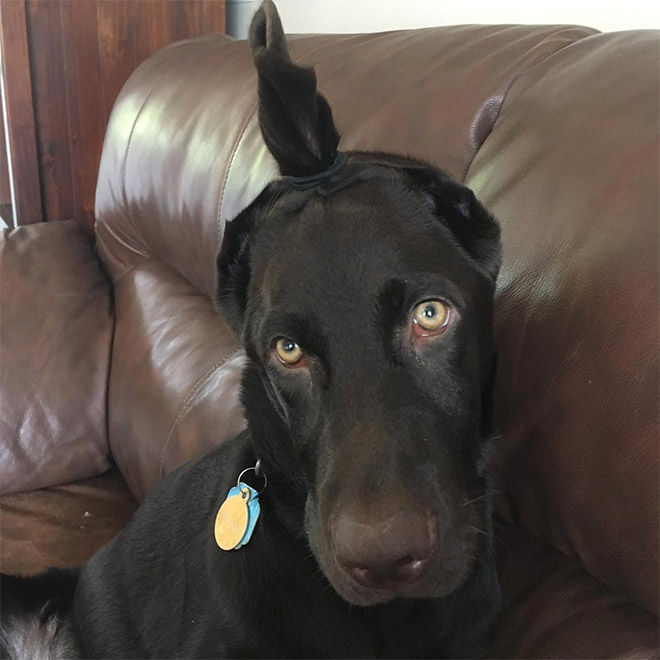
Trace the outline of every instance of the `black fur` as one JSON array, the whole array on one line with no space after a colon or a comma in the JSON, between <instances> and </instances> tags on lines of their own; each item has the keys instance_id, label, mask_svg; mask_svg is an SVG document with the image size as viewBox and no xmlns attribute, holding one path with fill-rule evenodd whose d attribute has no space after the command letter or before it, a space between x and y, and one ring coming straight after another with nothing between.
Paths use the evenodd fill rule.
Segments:
<instances>
[{"instance_id":1,"label":"black fur","mask_svg":"<svg viewBox=\"0 0 660 660\"><path fill-rule=\"evenodd\" d=\"M249 30L249 41L258 73L259 117L261 131L267 146L278 162L281 174L292 176L308 176L327 169L334 161L339 140L339 136L333 123L331 109L325 98L316 91L316 76L313 68L304 68L296 65L291 61L279 16L273 2L265 1L255 15Z\"/></svg>"},{"instance_id":2,"label":"black fur","mask_svg":"<svg viewBox=\"0 0 660 660\"><path fill-rule=\"evenodd\" d=\"M492 337L493 295L500 259L499 227L470 191L430 165L387 153L353 153L336 172L309 190L296 190L285 177L272 183L227 227L218 263L220 310L243 341L247 356L241 394L249 430L205 456L174 471L150 494L128 527L84 566L71 604L71 581L61 602L63 616L75 630L82 657L214 657L219 658L276 657L476 657L483 653L499 610L500 594L495 568L488 475L495 352ZM317 92L314 72L292 64L274 5L268 0L258 9L249 34L259 75L260 121L265 141L284 175L307 176L326 169L335 159L338 137L327 101ZM269 484L261 497L262 513L251 542L239 550L224 552L215 545L213 533L214 516L240 473L261 458ZM430 336L418 333L411 318L416 305L428 300L440 300L450 309L446 331ZM280 336L291 339L304 349L304 360L291 369L277 359L273 347ZM28 591L7 601L9 608L30 609Z\"/></svg>"}]
</instances>

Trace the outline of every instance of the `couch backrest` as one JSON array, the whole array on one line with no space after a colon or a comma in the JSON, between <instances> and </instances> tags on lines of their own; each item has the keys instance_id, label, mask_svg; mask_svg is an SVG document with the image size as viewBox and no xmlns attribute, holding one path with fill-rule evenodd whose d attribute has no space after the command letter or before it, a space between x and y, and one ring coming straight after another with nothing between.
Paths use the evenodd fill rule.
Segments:
<instances>
[{"instance_id":1,"label":"couch backrest","mask_svg":"<svg viewBox=\"0 0 660 660\"><path fill-rule=\"evenodd\" d=\"M506 250L497 311L501 362L498 395L503 438L499 453L499 512L568 552L579 556L592 573L650 609L657 608L658 461L657 456L657 34L644 32L604 35L583 27L467 26L380 34L304 37L290 41L293 60L315 66L320 88L331 103L342 137L340 148L396 151L427 159L468 183L501 220ZM236 433L244 425L236 396L243 357L236 341L212 307L216 289L215 258L225 226L277 173L259 135L256 113L256 76L246 44L213 35L166 48L143 64L129 80L116 103L106 136L97 189L97 235L100 254L113 281L117 319L109 391L109 435L113 455L137 496L142 496L169 470Z\"/></svg>"}]
</instances>

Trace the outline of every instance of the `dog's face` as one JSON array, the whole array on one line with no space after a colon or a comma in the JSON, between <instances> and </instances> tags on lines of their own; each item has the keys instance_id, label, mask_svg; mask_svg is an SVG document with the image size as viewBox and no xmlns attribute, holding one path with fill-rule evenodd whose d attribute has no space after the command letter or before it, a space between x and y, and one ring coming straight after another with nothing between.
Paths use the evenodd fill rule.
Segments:
<instances>
[{"instance_id":1,"label":"dog's face","mask_svg":"<svg viewBox=\"0 0 660 660\"><path fill-rule=\"evenodd\" d=\"M482 543L481 533L488 524L484 474L493 363L491 318L495 277L499 266L499 231L495 222L469 191L435 169L414 161L378 154L349 154L348 163L316 187L299 191L286 179L272 183L227 229L219 259L221 311L242 335L248 357L243 394L247 420L271 483L280 479L282 494L289 483L304 504L304 533L323 572L338 593L351 604L370 605L401 597L427 598L448 594L464 583ZM293 117L271 91L305 71L290 63L273 5L265 2L252 25L251 40L260 77L261 123L265 139L285 174L300 176L322 171L333 159L338 139L327 103L313 88L314 101L293 102ZM317 108L314 118L297 116L306 103ZM300 126L298 144L291 140L291 126ZM317 143L305 151L310 134L317 134Z\"/></svg>"}]
</instances>

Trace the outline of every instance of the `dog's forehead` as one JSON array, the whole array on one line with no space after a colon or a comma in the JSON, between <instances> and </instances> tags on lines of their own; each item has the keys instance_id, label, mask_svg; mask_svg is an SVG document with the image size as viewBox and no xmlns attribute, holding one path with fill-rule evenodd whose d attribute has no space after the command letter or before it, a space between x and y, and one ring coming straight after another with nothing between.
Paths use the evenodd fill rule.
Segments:
<instances>
[{"instance_id":1,"label":"dog's forehead","mask_svg":"<svg viewBox=\"0 0 660 660\"><path fill-rule=\"evenodd\" d=\"M353 292L355 296L373 296L380 290L384 281L397 277L406 279L420 273L438 272L450 276L458 275L465 265L465 261L450 234L421 195L393 179L383 181L371 181L345 188L329 195L310 195L294 212L285 202L281 211L275 210L266 221L255 254L255 278L263 292L271 298L288 298L302 291L340 290Z\"/></svg>"}]
</instances>

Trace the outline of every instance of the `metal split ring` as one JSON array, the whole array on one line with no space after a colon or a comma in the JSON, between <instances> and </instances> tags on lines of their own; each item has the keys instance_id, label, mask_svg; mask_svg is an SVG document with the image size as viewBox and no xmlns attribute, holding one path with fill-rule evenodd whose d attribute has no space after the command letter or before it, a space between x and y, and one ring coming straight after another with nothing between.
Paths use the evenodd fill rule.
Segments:
<instances>
[{"instance_id":1,"label":"metal split ring","mask_svg":"<svg viewBox=\"0 0 660 660\"><path fill-rule=\"evenodd\" d=\"M241 479L244 474L249 471L254 471L256 476L263 478L264 484L262 488L256 493L260 494L264 491L268 483L266 475L263 472L261 468L261 459L258 459L255 466L244 469L239 475L237 481L237 485L240 491L240 485Z\"/></svg>"}]
</instances>

